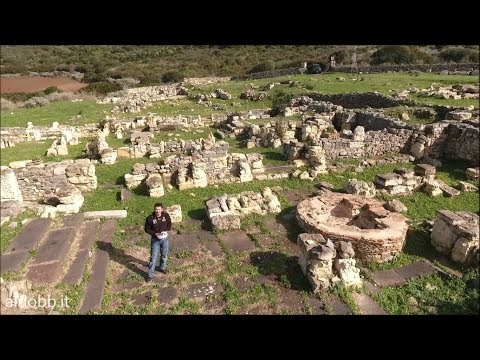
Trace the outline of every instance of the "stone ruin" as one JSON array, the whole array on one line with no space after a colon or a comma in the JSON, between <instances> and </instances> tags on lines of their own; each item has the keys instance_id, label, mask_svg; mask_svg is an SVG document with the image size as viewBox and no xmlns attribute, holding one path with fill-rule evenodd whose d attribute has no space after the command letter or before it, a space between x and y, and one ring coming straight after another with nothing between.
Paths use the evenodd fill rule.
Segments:
<instances>
[{"instance_id":1,"label":"stone ruin","mask_svg":"<svg viewBox=\"0 0 480 360\"><path fill-rule=\"evenodd\" d=\"M420 97L432 97L440 99L479 99L479 88L477 84L477 86L466 84L461 84L446 86L440 86L440 84L432 84L429 88L421 89L421 90L414 88L402 92L402 96L406 96L410 93L416 94Z\"/></svg>"},{"instance_id":2,"label":"stone ruin","mask_svg":"<svg viewBox=\"0 0 480 360\"><path fill-rule=\"evenodd\" d=\"M97 181L94 164L88 159L79 159L77 160L66 160L56 163L52 162L46 163L30 160L11 162L9 167L1 167L1 202L13 202L33 208L43 217L55 217L57 213L78 213L84 201L82 193L94 190L97 186Z\"/></svg>"},{"instance_id":3,"label":"stone ruin","mask_svg":"<svg viewBox=\"0 0 480 360\"><path fill-rule=\"evenodd\" d=\"M448 256L454 261L464 265L468 265L474 262L478 265L479 261L479 217L476 213L462 211L458 212L453 212L446 210L437 211L437 219L434 224L431 234L431 243L437 251Z\"/></svg>"},{"instance_id":4,"label":"stone ruin","mask_svg":"<svg viewBox=\"0 0 480 360\"><path fill-rule=\"evenodd\" d=\"M46 156L61 156L68 155L68 149L67 145L77 145L79 142L79 135L76 130L77 129L73 128L63 130L60 139L55 140L47 151Z\"/></svg>"},{"instance_id":5,"label":"stone ruin","mask_svg":"<svg viewBox=\"0 0 480 360\"><path fill-rule=\"evenodd\" d=\"M138 112L152 105L154 101L165 100L171 98L178 98L178 96L183 96L187 94L187 89L180 84L171 84L173 85L153 86L134 88L124 90L108 94L103 100L97 100L97 103L102 104L115 104L115 105L111 112L116 112L133 113Z\"/></svg>"},{"instance_id":6,"label":"stone ruin","mask_svg":"<svg viewBox=\"0 0 480 360\"><path fill-rule=\"evenodd\" d=\"M177 154L169 156L158 163L145 164L139 163L135 164L131 174L124 175L126 187L133 188L145 182L151 196L163 196L166 187L170 188L176 185L179 190L202 187L218 184L249 182L255 180L266 180L288 178L290 169L285 169L276 167L265 168L263 164L263 155L256 153L228 153L228 143L221 141L213 142L208 139L202 139L200 148L194 147L189 149L190 155Z\"/></svg>"},{"instance_id":7,"label":"stone ruin","mask_svg":"<svg viewBox=\"0 0 480 360\"><path fill-rule=\"evenodd\" d=\"M398 255L402 250L408 228L406 217L399 213L387 210L379 200L365 198L364 196L336 193L323 188L318 191L317 196L303 200L297 206L297 213L296 217L300 225L309 233L319 233L335 243L342 241L350 242L354 248L356 253L361 259L374 262L384 262L389 261Z\"/></svg>"},{"instance_id":8,"label":"stone ruin","mask_svg":"<svg viewBox=\"0 0 480 360\"><path fill-rule=\"evenodd\" d=\"M226 195L212 198L206 201L207 215L212 225L213 230L225 230L240 229L241 226L240 221L241 217L251 214L265 215L269 213L275 214L281 212L281 206L277 197L268 186L260 193L256 193L252 191L247 191L234 195Z\"/></svg>"},{"instance_id":9,"label":"stone ruin","mask_svg":"<svg viewBox=\"0 0 480 360\"><path fill-rule=\"evenodd\" d=\"M450 186L439 179L435 179L436 169L434 166L427 164L417 164L413 170L404 168L396 169L391 173L381 174L377 174L373 183L371 182L359 181L355 179L349 179L344 189L347 193L357 195L362 195L370 198L375 196L377 192L392 195L404 195L411 194L413 191L420 190L431 196L436 196L444 194L449 197L460 195L460 191ZM462 191L471 192L479 190L476 186L466 182L459 182L458 186Z\"/></svg>"},{"instance_id":10,"label":"stone ruin","mask_svg":"<svg viewBox=\"0 0 480 360\"><path fill-rule=\"evenodd\" d=\"M358 288L362 287L362 280L360 277L360 270L356 267L355 252L350 242L339 241L335 244L330 240L325 238L320 234L311 234L303 233L298 236L297 241L300 251L298 262L304 275L306 276L313 289L314 293L318 293L325 290L338 283L341 282L348 288Z\"/></svg>"},{"instance_id":11,"label":"stone ruin","mask_svg":"<svg viewBox=\"0 0 480 360\"><path fill-rule=\"evenodd\" d=\"M95 135L98 130L98 124L89 124L78 126L61 125L57 122L53 122L52 127L44 126L35 126L30 121L25 128L13 127L4 128L0 129L0 148L12 147L19 143L34 141L56 140L52 147L53 149L55 144L64 142L69 145L77 145L79 138L91 137Z\"/></svg>"},{"instance_id":12,"label":"stone ruin","mask_svg":"<svg viewBox=\"0 0 480 360\"><path fill-rule=\"evenodd\" d=\"M87 154L90 158L97 159L102 163L107 164L115 164L117 157L117 151L109 147L106 141L104 133L100 133L95 140L91 142L86 145Z\"/></svg>"},{"instance_id":13,"label":"stone ruin","mask_svg":"<svg viewBox=\"0 0 480 360\"><path fill-rule=\"evenodd\" d=\"M166 208L166 212L170 215L171 221L173 223L180 223L182 220L182 212L181 205L177 204Z\"/></svg>"}]
</instances>

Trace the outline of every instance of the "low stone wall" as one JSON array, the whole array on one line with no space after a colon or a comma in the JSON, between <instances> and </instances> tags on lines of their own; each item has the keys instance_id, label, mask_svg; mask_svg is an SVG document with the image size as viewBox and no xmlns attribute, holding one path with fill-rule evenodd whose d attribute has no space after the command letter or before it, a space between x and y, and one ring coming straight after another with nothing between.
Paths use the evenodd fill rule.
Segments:
<instances>
[{"instance_id":1,"label":"low stone wall","mask_svg":"<svg viewBox=\"0 0 480 360\"><path fill-rule=\"evenodd\" d=\"M396 152L408 153L411 145L411 138L414 130L402 129L394 129L390 128L379 131L369 131L365 133L364 152L365 156L373 156L389 154Z\"/></svg>"},{"instance_id":2,"label":"low stone wall","mask_svg":"<svg viewBox=\"0 0 480 360\"><path fill-rule=\"evenodd\" d=\"M414 134L411 141L411 153L418 159L429 157L435 159L439 159L443 158L464 160L474 165L478 165L480 161L479 141L480 137L480 129L473 125L456 121L446 120L444 121L427 125L424 129L423 134Z\"/></svg>"},{"instance_id":3,"label":"low stone wall","mask_svg":"<svg viewBox=\"0 0 480 360\"><path fill-rule=\"evenodd\" d=\"M264 174L263 157L261 154L253 153L248 154L236 153L228 154L228 143L220 142L217 146L209 150L193 150L192 154L188 156L182 155L173 155L167 158L158 164L135 164L131 175L126 173L125 178L126 185L130 188L139 186L146 179L148 189L157 188L161 188L165 184L177 185L180 190L216 184L248 182L253 180L255 175ZM160 179L147 181L153 175L157 175L161 177L161 182ZM162 191L154 191L154 193L161 195Z\"/></svg>"},{"instance_id":4,"label":"low stone wall","mask_svg":"<svg viewBox=\"0 0 480 360\"><path fill-rule=\"evenodd\" d=\"M215 83L224 82L230 81L231 77L205 77L201 78L186 78L183 80L183 84L186 85L194 85L194 86L211 84Z\"/></svg>"},{"instance_id":5,"label":"low stone wall","mask_svg":"<svg viewBox=\"0 0 480 360\"><path fill-rule=\"evenodd\" d=\"M270 78L290 75L299 74L301 73L300 68L290 68L286 69L281 69L268 71L249 74L248 74L232 77L231 80L237 80L241 81L242 80L255 79Z\"/></svg>"},{"instance_id":6,"label":"low stone wall","mask_svg":"<svg viewBox=\"0 0 480 360\"><path fill-rule=\"evenodd\" d=\"M314 93L309 93L308 96L317 101L323 101L328 102L348 108L364 108L368 107L375 108L386 108L404 105L414 106L416 102L411 100L397 99L388 96L373 92L365 93L358 93L353 92L353 93L328 94Z\"/></svg>"},{"instance_id":7,"label":"low stone wall","mask_svg":"<svg viewBox=\"0 0 480 360\"><path fill-rule=\"evenodd\" d=\"M437 219L434 224L431 235L431 242L437 251L450 257L456 262L467 265L476 260L477 266L479 260L478 256L479 252L479 215L469 212L458 212L454 213L447 210L442 210L437 212Z\"/></svg>"},{"instance_id":8,"label":"low stone wall","mask_svg":"<svg viewBox=\"0 0 480 360\"><path fill-rule=\"evenodd\" d=\"M395 118L391 117L385 115L380 113L370 112L357 111L355 113L354 122L356 126L363 126L365 129L365 131L376 131L383 130L388 128L397 129L408 129L413 130L413 127Z\"/></svg>"},{"instance_id":9,"label":"low stone wall","mask_svg":"<svg viewBox=\"0 0 480 360\"><path fill-rule=\"evenodd\" d=\"M77 188L82 192L91 191L97 187L97 178L95 174L95 165L88 159L79 159L77 160L65 160L57 163L53 162L44 163L29 160L10 163L10 167L14 172L24 201L34 201L43 200L45 196L51 193L55 193L59 189L72 186Z\"/></svg>"}]
</instances>

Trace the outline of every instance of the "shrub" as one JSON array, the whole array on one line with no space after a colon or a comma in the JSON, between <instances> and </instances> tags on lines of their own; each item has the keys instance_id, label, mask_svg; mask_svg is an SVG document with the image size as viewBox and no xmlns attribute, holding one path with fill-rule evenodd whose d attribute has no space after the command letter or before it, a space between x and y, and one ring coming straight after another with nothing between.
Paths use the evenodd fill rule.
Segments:
<instances>
[{"instance_id":1,"label":"shrub","mask_svg":"<svg viewBox=\"0 0 480 360\"><path fill-rule=\"evenodd\" d=\"M54 93L58 93L62 92L58 87L54 86L51 86L47 88L44 91L44 93L47 95Z\"/></svg>"},{"instance_id":2,"label":"shrub","mask_svg":"<svg viewBox=\"0 0 480 360\"><path fill-rule=\"evenodd\" d=\"M100 94L104 95L113 92L117 91L122 90L122 86L116 83L104 82L95 82L97 83L92 83L80 90L81 92L92 93Z\"/></svg>"},{"instance_id":3,"label":"shrub","mask_svg":"<svg viewBox=\"0 0 480 360\"><path fill-rule=\"evenodd\" d=\"M379 49L371 55L371 65L378 65L386 63L397 64L405 64L412 63L413 57L409 47L401 45L387 45L389 46L384 46Z\"/></svg>"},{"instance_id":4,"label":"shrub","mask_svg":"<svg viewBox=\"0 0 480 360\"><path fill-rule=\"evenodd\" d=\"M274 116L276 115L280 115L284 109L288 104L290 101L294 96L291 94L286 93L282 90L278 90L273 92L271 96L272 102L272 111Z\"/></svg>"},{"instance_id":5,"label":"shrub","mask_svg":"<svg viewBox=\"0 0 480 360\"><path fill-rule=\"evenodd\" d=\"M472 51L468 56L468 61L471 62L478 63L480 58L479 53L479 51Z\"/></svg>"},{"instance_id":6,"label":"shrub","mask_svg":"<svg viewBox=\"0 0 480 360\"><path fill-rule=\"evenodd\" d=\"M343 62L346 58L346 52L344 50L340 50L335 52L334 52L330 55L335 57L335 62L338 64L343 63Z\"/></svg>"},{"instance_id":7,"label":"shrub","mask_svg":"<svg viewBox=\"0 0 480 360\"><path fill-rule=\"evenodd\" d=\"M177 71L170 71L165 73L164 73L161 78L162 82L165 83L169 83L182 82L184 78L184 75L181 73Z\"/></svg>"},{"instance_id":8,"label":"shrub","mask_svg":"<svg viewBox=\"0 0 480 360\"><path fill-rule=\"evenodd\" d=\"M104 74L98 74L94 72L87 72L82 79L83 82L89 83L93 83L106 82L107 78L108 77Z\"/></svg>"},{"instance_id":9,"label":"shrub","mask_svg":"<svg viewBox=\"0 0 480 360\"><path fill-rule=\"evenodd\" d=\"M0 109L3 110L10 110L15 108L16 106L16 104L8 99L0 98Z\"/></svg>"},{"instance_id":10,"label":"shrub","mask_svg":"<svg viewBox=\"0 0 480 360\"><path fill-rule=\"evenodd\" d=\"M75 97L74 96L72 93L64 92L53 92L55 93L48 94L45 98L51 102L61 101L66 100L70 100Z\"/></svg>"},{"instance_id":11,"label":"shrub","mask_svg":"<svg viewBox=\"0 0 480 360\"><path fill-rule=\"evenodd\" d=\"M50 102L49 100L43 97L33 97L31 98L25 102L24 106L28 108L32 108L45 106L49 104Z\"/></svg>"},{"instance_id":12,"label":"shrub","mask_svg":"<svg viewBox=\"0 0 480 360\"><path fill-rule=\"evenodd\" d=\"M253 67L248 73L255 73L259 72L270 71L275 69L275 65L274 61L270 60L258 64Z\"/></svg>"},{"instance_id":13,"label":"shrub","mask_svg":"<svg viewBox=\"0 0 480 360\"><path fill-rule=\"evenodd\" d=\"M23 73L27 72L28 68L24 65L19 65L21 64L17 65L9 65L3 66L0 68L1 70L1 74L12 74Z\"/></svg>"},{"instance_id":14,"label":"shrub","mask_svg":"<svg viewBox=\"0 0 480 360\"><path fill-rule=\"evenodd\" d=\"M469 50L462 48L449 48L451 49L446 49L442 51L439 55L440 58L445 61L454 62L460 62L466 57L469 55Z\"/></svg>"}]
</instances>

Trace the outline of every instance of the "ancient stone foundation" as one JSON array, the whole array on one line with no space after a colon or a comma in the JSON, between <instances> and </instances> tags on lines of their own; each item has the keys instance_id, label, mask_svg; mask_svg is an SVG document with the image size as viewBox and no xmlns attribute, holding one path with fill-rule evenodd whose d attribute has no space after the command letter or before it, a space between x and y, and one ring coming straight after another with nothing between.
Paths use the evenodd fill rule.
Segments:
<instances>
[{"instance_id":1,"label":"ancient stone foundation","mask_svg":"<svg viewBox=\"0 0 480 360\"><path fill-rule=\"evenodd\" d=\"M304 200L297 205L297 219L300 225L310 233L319 233L336 243L340 241L351 242L358 256L368 261L379 262L385 262L391 260L401 252L405 239L408 225L404 216L398 213L386 210L381 202L375 199L370 199L357 195L334 193L324 189L320 189L317 196Z\"/></svg>"},{"instance_id":2,"label":"ancient stone foundation","mask_svg":"<svg viewBox=\"0 0 480 360\"><path fill-rule=\"evenodd\" d=\"M268 213L279 213L281 209L280 203L276 195L273 194L271 189L267 187L263 189L261 193L256 193L252 191L248 191L233 195L225 195L212 198L206 202L207 214L212 224L213 230L223 230L240 229L240 218L249 214L256 214L265 215Z\"/></svg>"},{"instance_id":3,"label":"ancient stone foundation","mask_svg":"<svg viewBox=\"0 0 480 360\"><path fill-rule=\"evenodd\" d=\"M353 258L355 254L352 245L348 242L340 241L335 244L330 240L325 238L320 234L308 234L304 233L299 235L297 239L297 244L300 249L300 253L298 262L304 275L307 277L315 293L325 290L341 281L347 287L362 287L362 282L360 275L360 270L355 266L357 261Z\"/></svg>"},{"instance_id":4,"label":"ancient stone foundation","mask_svg":"<svg viewBox=\"0 0 480 360\"><path fill-rule=\"evenodd\" d=\"M479 216L471 212L453 212L446 210L437 211L437 219L434 224L431 235L431 243L437 251L450 257L454 261L466 265L470 264L476 260L478 265L479 245Z\"/></svg>"}]
</instances>

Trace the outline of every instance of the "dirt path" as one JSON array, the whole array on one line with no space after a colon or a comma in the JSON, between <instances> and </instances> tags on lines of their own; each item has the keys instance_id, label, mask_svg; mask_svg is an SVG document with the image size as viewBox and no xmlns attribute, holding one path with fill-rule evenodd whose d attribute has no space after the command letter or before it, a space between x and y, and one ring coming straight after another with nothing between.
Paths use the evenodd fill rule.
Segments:
<instances>
[{"instance_id":1,"label":"dirt path","mask_svg":"<svg viewBox=\"0 0 480 360\"><path fill-rule=\"evenodd\" d=\"M52 86L56 86L63 91L72 92L76 91L88 85L67 77L35 77L29 77L7 78L0 78L0 93L35 92L40 91Z\"/></svg>"}]
</instances>

